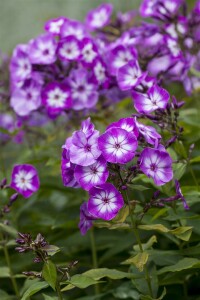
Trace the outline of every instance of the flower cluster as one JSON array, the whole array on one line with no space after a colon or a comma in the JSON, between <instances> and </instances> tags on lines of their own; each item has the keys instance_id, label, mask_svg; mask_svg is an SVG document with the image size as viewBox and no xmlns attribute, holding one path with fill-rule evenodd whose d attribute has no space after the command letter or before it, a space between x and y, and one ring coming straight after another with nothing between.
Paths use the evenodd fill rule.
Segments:
<instances>
[{"instance_id":1,"label":"flower cluster","mask_svg":"<svg viewBox=\"0 0 200 300\"><path fill-rule=\"evenodd\" d=\"M22 117L29 116L34 110L45 112L52 118L72 110L76 111L93 109L100 98L102 104L105 99L114 101L124 98L127 94L132 95L135 100L135 109L140 110L151 111L157 108L165 108L168 95L158 87L159 83L177 80L182 82L189 93L198 86L199 79L189 73L191 69L199 70L199 51L197 46L200 41L199 32L200 25L199 14L199 0L191 12L187 14L186 3L182 0L166 1L154 0L144 0L141 5L140 13L143 18L150 17L154 19L155 23L135 22L133 26L131 21L135 13L118 14L117 18L113 21L111 17L113 8L111 4L103 4L88 13L83 23L65 17L61 17L47 21L44 27L46 32L24 44L17 45L13 52L10 65L11 83L11 106L17 114ZM163 93L163 102L156 98L157 93ZM145 90L145 98L139 94ZM145 103L145 108L140 106L140 102Z\"/></svg>"},{"instance_id":2,"label":"flower cluster","mask_svg":"<svg viewBox=\"0 0 200 300\"><path fill-rule=\"evenodd\" d=\"M127 117L120 120L109 125L104 133L100 134L95 128L90 118L82 122L81 129L74 132L72 136L68 138L63 146L61 169L62 173L63 184L68 187L81 188L89 192L89 200L81 206L80 219L79 226L82 234L85 234L92 225L94 219L103 219L108 221L114 218L127 201L123 196L123 192L136 176L142 173L153 179L155 186L162 186L173 179L172 159L167 151L165 146L161 143L161 137L154 127L145 125L139 122L136 117ZM182 199L185 207L186 204L180 191L177 190L177 194L172 200ZM157 206L157 201L152 204Z\"/></svg>"}]
</instances>

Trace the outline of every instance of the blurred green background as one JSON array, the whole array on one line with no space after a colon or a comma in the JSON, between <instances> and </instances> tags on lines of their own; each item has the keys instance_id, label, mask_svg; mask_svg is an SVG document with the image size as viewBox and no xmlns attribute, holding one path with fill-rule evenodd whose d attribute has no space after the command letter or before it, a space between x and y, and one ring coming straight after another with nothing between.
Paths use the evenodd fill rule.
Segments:
<instances>
[{"instance_id":1,"label":"blurred green background","mask_svg":"<svg viewBox=\"0 0 200 300\"><path fill-rule=\"evenodd\" d=\"M138 8L142 0L112 0L108 1L94 0L0 0L0 48L3 52L10 53L17 43L26 43L30 39L36 36L42 32L44 23L49 19L57 17L61 15L76 19L83 20L88 11L89 10L105 2L113 3L115 11L125 11ZM187 0L187 4L191 5L195 3L195 0Z\"/></svg>"}]
</instances>

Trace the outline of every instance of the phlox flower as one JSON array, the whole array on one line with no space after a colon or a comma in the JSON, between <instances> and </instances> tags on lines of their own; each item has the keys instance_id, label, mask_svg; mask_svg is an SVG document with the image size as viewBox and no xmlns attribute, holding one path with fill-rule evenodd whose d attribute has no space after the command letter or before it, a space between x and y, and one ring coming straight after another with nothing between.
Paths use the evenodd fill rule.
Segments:
<instances>
[{"instance_id":1,"label":"phlox flower","mask_svg":"<svg viewBox=\"0 0 200 300\"><path fill-rule=\"evenodd\" d=\"M42 93L42 101L48 112L48 113L53 114L57 114L64 110L65 109L69 109L72 105L72 101L70 97L70 92L69 88L65 85L57 82L52 82L48 84L47 84L43 90Z\"/></svg>"},{"instance_id":2,"label":"phlox flower","mask_svg":"<svg viewBox=\"0 0 200 300\"><path fill-rule=\"evenodd\" d=\"M29 53L29 58L32 64L44 64L46 65L54 63L56 60L56 53L57 43L52 34L46 33L47 34L43 34L34 39L30 41L28 53Z\"/></svg>"},{"instance_id":3,"label":"phlox flower","mask_svg":"<svg viewBox=\"0 0 200 300\"><path fill-rule=\"evenodd\" d=\"M137 61L132 61L132 60L127 63L127 64L123 66L118 69L117 78L118 84L121 90L128 90L135 87L144 79L147 74L148 73L142 73L142 72Z\"/></svg>"},{"instance_id":4,"label":"phlox flower","mask_svg":"<svg viewBox=\"0 0 200 300\"><path fill-rule=\"evenodd\" d=\"M136 123L133 117L129 117L127 118L123 118L116 122L111 123L107 128L107 130L111 128L117 127L125 130L128 132L133 132L137 138L139 134L139 132L137 128Z\"/></svg>"},{"instance_id":5,"label":"phlox flower","mask_svg":"<svg viewBox=\"0 0 200 300\"><path fill-rule=\"evenodd\" d=\"M122 207L123 207L124 203L123 198L119 191L110 183L106 183L99 186L91 188L89 192L89 196L90 196L88 203L88 210L91 215L97 218L100 218L105 220L108 221L114 218Z\"/></svg>"},{"instance_id":6,"label":"phlox flower","mask_svg":"<svg viewBox=\"0 0 200 300\"><path fill-rule=\"evenodd\" d=\"M135 119L136 125L138 129L140 134L143 136L147 143L148 143L157 147L161 138L161 135L157 132L155 128L151 126L148 126L138 122L137 119Z\"/></svg>"},{"instance_id":7,"label":"phlox flower","mask_svg":"<svg viewBox=\"0 0 200 300\"><path fill-rule=\"evenodd\" d=\"M102 157L100 156L96 161L94 164L87 166L83 166L77 165L75 168L75 174L74 174L76 179L79 183L82 188L86 190L89 190L94 186L100 185L105 183L109 175L109 172L108 172L106 160Z\"/></svg>"},{"instance_id":8,"label":"phlox flower","mask_svg":"<svg viewBox=\"0 0 200 300\"><path fill-rule=\"evenodd\" d=\"M10 104L12 108L13 108L17 115L22 116L26 116L30 115L31 112L39 108L41 104L41 85L37 82L33 80L28 80L24 86L20 88L14 88L11 95Z\"/></svg>"},{"instance_id":9,"label":"phlox flower","mask_svg":"<svg viewBox=\"0 0 200 300\"><path fill-rule=\"evenodd\" d=\"M79 131L74 132L71 141L70 152L70 161L75 164L77 164L83 166L87 166L91 165L96 162L97 158L101 155L101 151L99 150L98 143L99 132L96 129L88 138L86 135L83 131L79 130Z\"/></svg>"},{"instance_id":10,"label":"phlox flower","mask_svg":"<svg viewBox=\"0 0 200 300\"><path fill-rule=\"evenodd\" d=\"M85 27L81 22L74 20L70 19L66 19L61 27L60 31L62 39L63 38L69 36L73 36L77 38L78 40L82 40L83 37L86 36L86 32L87 34Z\"/></svg>"},{"instance_id":11,"label":"phlox flower","mask_svg":"<svg viewBox=\"0 0 200 300\"><path fill-rule=\"evenodd\" d=\"M80 44L78 39L74 36L68 36L66 37L61 39L58 45L57 53L59 58L62 60L67 61L77 60L79 58L80 54Z\"/></svg>"},{"instance_id":12,"label":"phlox flower","mask_svg":"<svg viewBox=\"0 0 200 300\"><path fill-rule=\"evenodd\" d=\"M24 165L15 165L12 172L11 179L12 177L10 187L11 187L17 191L18 193L22 194L24 198L28 198L35 192L39 189L40 184L38 174L36 169L31 165L27 164L22 164Z\"/></svg>"},{"instance_id":13,"label":"phlox flower","mask_svg":"<svg viewBox=\"0 0 200 300\"><path fill-rule=\"evenodd\" d=\"M141 153L140 158L140 168L144 174L148 175L147 176L152 178L157 186L159 186L163 185L171 180L172 180L173 176L172 165L172 160L170 156L167 152L167 151L149 148L145 148Z\"/></svg>"},{"instance_id":14,"label":"phlox flower","mask_svg":"<svg viewBox=\"0 0 200 300\"><path fill-rule=\"evenodd\" d=\"M102 154L104 157L108 162L125 164L126 163L132 160L135 155L135 151L138 145L136 137L133 133L120 128L109 128L105 133L100 136L98 140L99 148L102 152Z\"/></svg>"},{"instance_id":15,"label":"phlox flower","mask_svg":"<svg viewBox=\"0 0 200 300\"><path fill-rule=\"evenodd\" d=\"M54 35L60 35L60 30L62 26L67 19L64 17L57 17L59 18L52 19L46 22L44 28L45 30Z\"/></svg>"},{"instance_id":16,"label":"phlox flower","mask_svg":"<svg viewBox=\"0 0 200 300\"><path fill-rule=\"evenodd\" d=\"M158 109L165 109L169 100L170 96L168 92L164 89L158 86L159 85L154 85L148 90L146 94L138 93L133 91L132 94L134 101L134 106L136 110L140 113L149 113Z\"/></svg>"},{"instance_id":17,"label":"phlox flower","mask_svg":"<svg viewBox=\"0 0 200 300\"><path fill-rule=\"evenodd\" d=\"M113 8L112 4L106 3L107 4L102 4L96 8L92 10L90 10L86 18L86 25L90 30L101 28L105 26L109 23Z\"/></svg>"}]
</instances>

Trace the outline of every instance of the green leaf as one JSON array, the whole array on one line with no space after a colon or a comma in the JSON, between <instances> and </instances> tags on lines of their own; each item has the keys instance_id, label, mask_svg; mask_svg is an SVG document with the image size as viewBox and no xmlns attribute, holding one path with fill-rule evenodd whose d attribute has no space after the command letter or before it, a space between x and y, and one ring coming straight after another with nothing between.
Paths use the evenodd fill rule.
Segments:
<instances>
[{"instance_id":1,"label":"green leaf","mask_svg":"<svg viewBox=\"0 0 200 300\"><path fill-rule=\"evenodd\" d=\"M146 295L141 295L140 299L143 300L162 300L166 294L166 290L165 287L160 297L155 299L155 298L150 297L152 296Z\"/></svg>"},{"instance_id":2,"label":"green leaf","mask_svg":"<svg viewBox=\"0 0 200 300\"><path fill-rule=\"evenodd\" d=\"M146 231L152 230L161 231L159 232L168 233L170 230L168 228L161 224L153 224L151 225L139 225L138 228L144 230L148 230Z\"/></svg>"},{"instance_id":3,"label":"green leaf","mask_svg":"<svg viewBox=\"0 0 200 300\"><path fill-rule=\"evenodd\" d=\"M151 189L149 188L148 188L142 185L129 184L127 185L130 189L134 190L143 191Z\"/></svg>"},{"instance_id":4,"label":"green leaf","mask_svg":"<svg viewBox=\"0 0 200 300\"><path fill-rule=\"evenodd\" d=\"M56 285L57 281L57 272L55 264L50 260L48 260L44 265L42 271L42 275L46 282L55 290Z\"/></svg>"},{"instance_id":5,"label":"green leaf","mask_svg":"<svg viewBox=\"0 0 200 300\"><path fill-rule=\"evenodd\" d=\"M47 252L49 256L52 256L56 254L56 253L60 251L59 247L58 247L54 245L47 245L42 248Z\"/></svg>"},{"instance_id":6,"label":"green leaf","mask_svg":"<svg viewBox=\"0 0 200 300\"><path fill-rule=\"evenodd\" d=\"M153 224L151 225L139 225L138 228L144 230L154 230L159 231L163 233L170 233L174 235L178 238L182 240L187 241L189 240L192 232L192 228L194 228L190 226L180 227L177 228L172 230L168 229L168 228L161 224Z\"/></svg>"},{"instance_id":7,"label":"green leaf","mask_svg":"<svg viewBox=\"0 0 200 300\"><path fill-rule=\"evenodd\" d=\"M152 221L153 221L159 218L159 217L164 215L168 210L168 208L166 207L164 208L162 208L157 211L157 213L155 213L151 220Z\"/></svg>"},{"instance_id":8,"label":"green leaf","mask_svg":"<svg viewBox=\"0 0 200 300\"><path fill-rule=\"evenodd\" d=\"M179 261L174 265L165 267L159 270L157 273L159 275L163 274L167 272L176 272L188 269L195 268L199 268L200 266L200 260L193 258L183 258L183 259Z\"/></svg>"},{"instance_id":9,"label":"green leaf","mask_svg":"<svg viewBox=\"0 0 200 300\"><path fill-rule=\"evenodd\" d=\"M44 300L57 300L57 297L53 297L45 294L42 294L44 298Z\"/></svg>"},{"instance_id":10,"label":"green leaf","mask_svg":"<svg viewBox=\"0 0 200 300\"><path fill-rule=\"evenodd\" d=\"M175 229L170 231L170 233L174 234L175 235L180 239L185 241L189 241L189 240L191 236L193 227L187 226L188 227L184 226L186 227L179 227Z\"/></svg>"},{"instance_id":11,"label":"green leaf","mask_svg":"<svg viewBox=\"0 0 200 300\"><path fill-rule=\"evenodd\" d=\"M47 288L49 286L48 283L47 283L43 281L43 282L38 281L40 282L34 282L25 292L22 298L21 299L21 300L25 300L29 298L31 296L35 294L41 290Z\"/></svg>"},{"instance_id":12,"label":"green leaf","mask_svg":"<svg viewBox=\"0 0 200 300\"><path fill-rule=\"evenodd\" d=\"M142 244L142 246L143 250L147 250L147 249L151 248L154 243L157 243L157 239L155 235L153 235L147 242ZM133 249L138 252L140 251L140 249L139 245L135 245L134 244Z\"/></svg>"},{"instance_id":13,"label":"green leaf","mask_svg":"<svg viewBox=\"0 0 200 300\"><path fill-rule=\"evenodd\" d=\"M100 282L90 277L86 276L82 274L77 274L73 276L72 276L70 281L67 281L65 282L69 284L60 291L65 291L75 287L77 287L81 289L83 289L95 284L100 283Z\"/></svg>"},{"instance_id":14,"label":"green leaf","mask_svg":"<svg viewBox=\"0 0 200 300\"><path fill-rule=\"evenodd\" d=\"M107 277L115 280L125 278L133 278L133 275L130 273L128 273L120 271L113 269L104 268L101 268L97 269L92 269L83 273L84 275L92 278L96 280L98 280L104 277Z\"/></svg>"},{"instance_id":15,"label":"green leaf","mask_svg":"<svg viewBox=\"0 0 200 300\"><path fill-rule=\"evenodd\" d=\"M1 231L6 233L16 238L17 234L17 230L14 228L5 224L1 223L0 224L0 229Z\"/></svg>"},{"instance_id":16,"label":"green leaf","mask_svg":"<svg viewBox=\"0 0 200 300\"><path fill-rule=\"evenodd\" d=\"M0 278L10 277L10 273L9 268L5 266L6 267L0 267Z\"/></svg>"},{"instance_id":17,"label":"green leaf","mask_svg":"<svg viewBox=\"0 0 200 300\"><path fill-rule=\"evenodd\" d=\"M146 252L141 252L139 253L135 256L128 259L121 263L124 264L131 264L135 265L137 269L141 272L143 271L144 267L146 264L148 260L149 254Z\"/></svg>"}]
</instances>

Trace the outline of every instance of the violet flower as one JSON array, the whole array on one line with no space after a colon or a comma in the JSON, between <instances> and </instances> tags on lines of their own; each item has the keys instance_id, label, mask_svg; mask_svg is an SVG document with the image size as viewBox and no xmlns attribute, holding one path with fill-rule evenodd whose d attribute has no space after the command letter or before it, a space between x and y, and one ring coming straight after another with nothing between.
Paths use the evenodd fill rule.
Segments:
<instances>
[{"instance_id":1,"label":"violet flower","mask_svg":"<svg viewBox=\"0 0 200 300\"><path fill-rule=\"evenodd\" d=\"M145 148L142 152L140 156L140 168L144 174L146 174L148 177L152 177L156 185L159 186L163 185L171 180L172 180L173 176L172 165L172 160L170 156L166 151L155 149L149 148Z\"/></svg>"},{"instance_id":2,"label":"violet flower","mask_svg":"<svg viewBox=\"0 0 200 300\"><path fill-rule=\"evenodd\" d=\"M90 197L88 203L88 209L89 213L93 216L97 218L100 218L105 220L108 221L114 218L122 207L123 207L124 203L123 198L119 191L110 183L106 183L100 186L94 187L89 191L89 193Z\"/></svg>"},{"instance_id":3,"label":"violet flower","mask_svg":"<svg viewBox=\"0 0 200 300\"><path fill-rule=\"evenodd\" d=\"M12 172L12 178L10 186L11 187L17 191L18 193L22 194L24 198L28 198L39 189L40 184L38 174L36 169L31 165L27 164L22 164L24 165L15 165Z\"/></svg>"}]
</instances>

